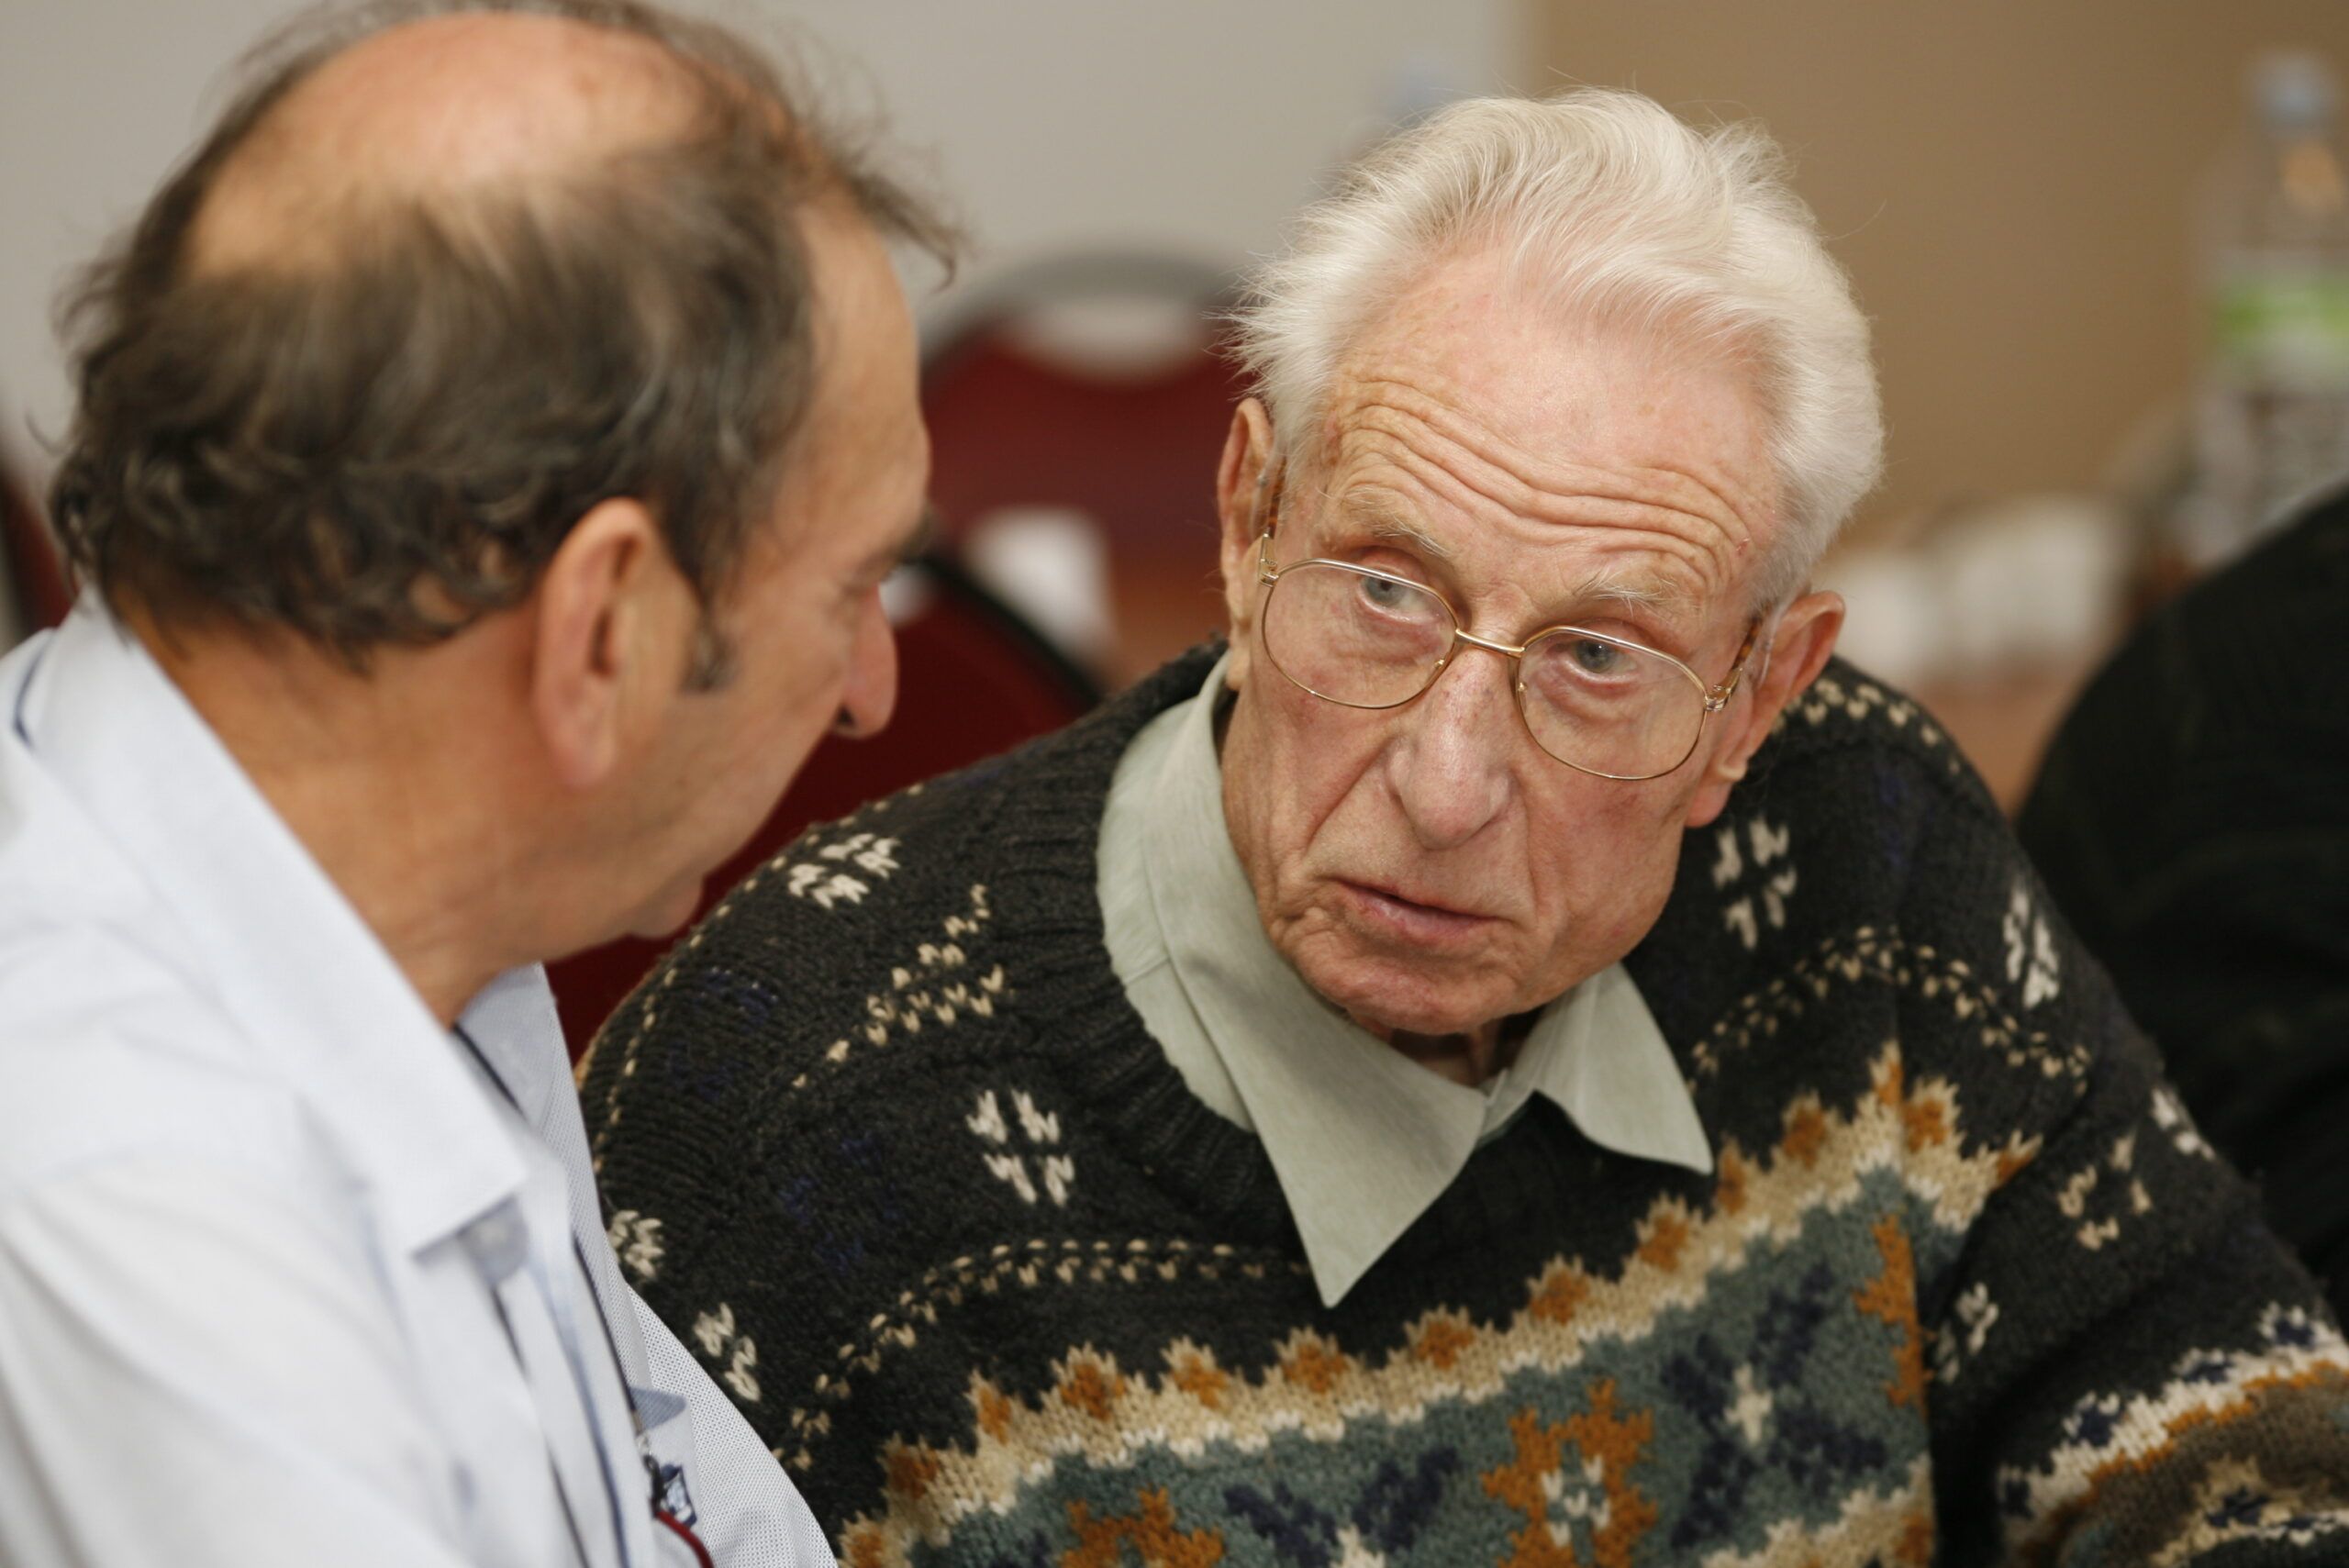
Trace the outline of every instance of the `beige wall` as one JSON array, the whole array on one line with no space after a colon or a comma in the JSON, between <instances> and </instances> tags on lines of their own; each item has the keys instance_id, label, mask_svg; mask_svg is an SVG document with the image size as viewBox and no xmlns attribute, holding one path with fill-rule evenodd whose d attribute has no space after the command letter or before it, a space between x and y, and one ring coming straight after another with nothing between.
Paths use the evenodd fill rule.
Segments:
<instances>
[{"instance_id":1,"label":"beige wall","mask_svg":"<svg viewBox=\"0 0 2349 1568\"><path fill-rule=\"evenodd\" d=\"M1984 494L2094 485L2133 426L2186 389L2196 353L2189 204L2201 171L2242 113L2243 66L2259 47L2289 42L2320 49L2349 86L2348 0L1531 0L1541 60L1559 79L1638 87L1683 113L1761 120L1798 156L1798 179L1875 319L1892 435L1888 482L1862 514L1865 532L1902 513Z\"/></svg>"},{"instance_id":2,"label":"beige wall","mask_svg":"<svg viewBox=\"0 0 2349 1568\"><path fill-rule=\"evenodd\" d=\"M996 269L1068 248L1163 248L1228 268L1275 244L1279 225L1345 152L1428 95L1524 84L1523 0L1316 0L1307 5L1213 0L1159 6L1082 0L990 0L969 6L926 0L672 0L795 46L829 94L854 109L877 97L901 145L934 153L935 173L979 245L961 286L983 286ZM69 415L68 388L50 329L50 303L64 276L139 206L217 106L228 62L300 0L0 0L0 442L28 465L42 462L23 420L54 434Z\"/></svg>"}]
</instances>

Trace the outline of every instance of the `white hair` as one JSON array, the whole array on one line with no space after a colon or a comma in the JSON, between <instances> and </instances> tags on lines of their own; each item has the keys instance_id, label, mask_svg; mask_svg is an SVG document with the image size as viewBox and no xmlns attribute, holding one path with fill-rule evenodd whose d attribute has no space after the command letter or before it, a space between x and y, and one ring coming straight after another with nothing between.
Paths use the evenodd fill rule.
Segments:
<instances>
[{"instance_id":1,"label":"white hair","mask_svg":"<svg viewBox=\"0 0 2349 1568\"><path fill-rule=\"evenodd\" d=\"M1882 419L1866 323L1842 271L1826 252L1811 214L1787 184L1785 159L1765 131L1746 125L1697 130L1637 93L1585 87L1542 100L1491 98L1458 102L1376 148L1297 219L1286 251L1259 266L1235 315L1238 351L1272 417L1278 451L1299 461L1347 349L1368 324L1446 258L1500 251L1523 282L1575 317L1654 330L1678 344L1737 356L1756 376L1783 510L1779 537L1756 574L1754 603L1774 606L1794 594L1881 471Z\"/></svg>"}]
</instances>

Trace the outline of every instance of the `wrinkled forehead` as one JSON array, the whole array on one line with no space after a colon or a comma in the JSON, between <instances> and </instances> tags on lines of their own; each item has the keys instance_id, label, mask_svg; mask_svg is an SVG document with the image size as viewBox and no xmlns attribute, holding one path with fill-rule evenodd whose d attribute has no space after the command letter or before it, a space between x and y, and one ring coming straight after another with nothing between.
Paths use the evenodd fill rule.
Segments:
<instances>
[{"instance_id":1,"label":"wrinkled forehead","mask_svg":"<svg viewBox=\"0 0 2349 1568\"><path fill-rule=\"evenodd\" d=\"M1531 295L1493 264L1460 263L1435 272L1358 335L1340 362L1316 430L1288 445L1316 530L1398 539L1476 578L1518 583L1529 595L1612 594L1693 612L1743 613L1757 564L1779 529L1779 491L1756 379L1741 355L1646 323L1573 317Z\"/></svg>"}]
</instances>

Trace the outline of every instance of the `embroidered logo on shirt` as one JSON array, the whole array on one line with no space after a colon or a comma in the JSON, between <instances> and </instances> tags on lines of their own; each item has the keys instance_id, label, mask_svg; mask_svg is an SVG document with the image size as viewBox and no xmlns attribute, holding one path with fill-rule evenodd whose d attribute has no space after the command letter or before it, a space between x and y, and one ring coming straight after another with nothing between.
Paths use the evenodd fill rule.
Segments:
<instances>
[{"instance_id":1,"label":"embroidered logo on shirt","mask_svg":"<svg viewBox=\"0 0 2349 1568\"><path fill-rule=\"evenodd\" d=\"M683 1466L672 1463L662 1463L658 1466L659 1507L679 1524L690 1529L698 1525L698 1518Z\"/></svg>"}]
</instances>

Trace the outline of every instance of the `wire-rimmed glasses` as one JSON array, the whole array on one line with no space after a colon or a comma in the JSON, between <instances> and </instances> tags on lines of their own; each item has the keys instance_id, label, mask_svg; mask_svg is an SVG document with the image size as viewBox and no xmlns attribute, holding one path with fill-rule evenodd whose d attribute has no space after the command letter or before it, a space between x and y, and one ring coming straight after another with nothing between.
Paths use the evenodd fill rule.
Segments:
<instances>
[{"instance_id":1,"label":"wire-rimmed glasses","mask_svg":"<svg viewBox=\"0 0 2349 1568\"><path fill-rule=\"evenodd\" d=\"M1259 535L1259 579L1266 589L1258 634L1268 661L1291 684L1339 706L1375 710L1400 706L1428 691L1465 645L1509 659L1519 709L1536 745L1563 764L1602 778L1637 783L1675 772L1695 752L1708 718L1726 707L1739 688L1763 625L1758 616L1748 628L1724 683L1713 687L1673 656L1610 634L1568 625L1543 628L1520 646L1491 640L1466 632L1451 603L1429 585L1386 571L1331 560L1309 559L1277 567L1271 561L1272 528Z\"/></svg>"}]
</instances>

